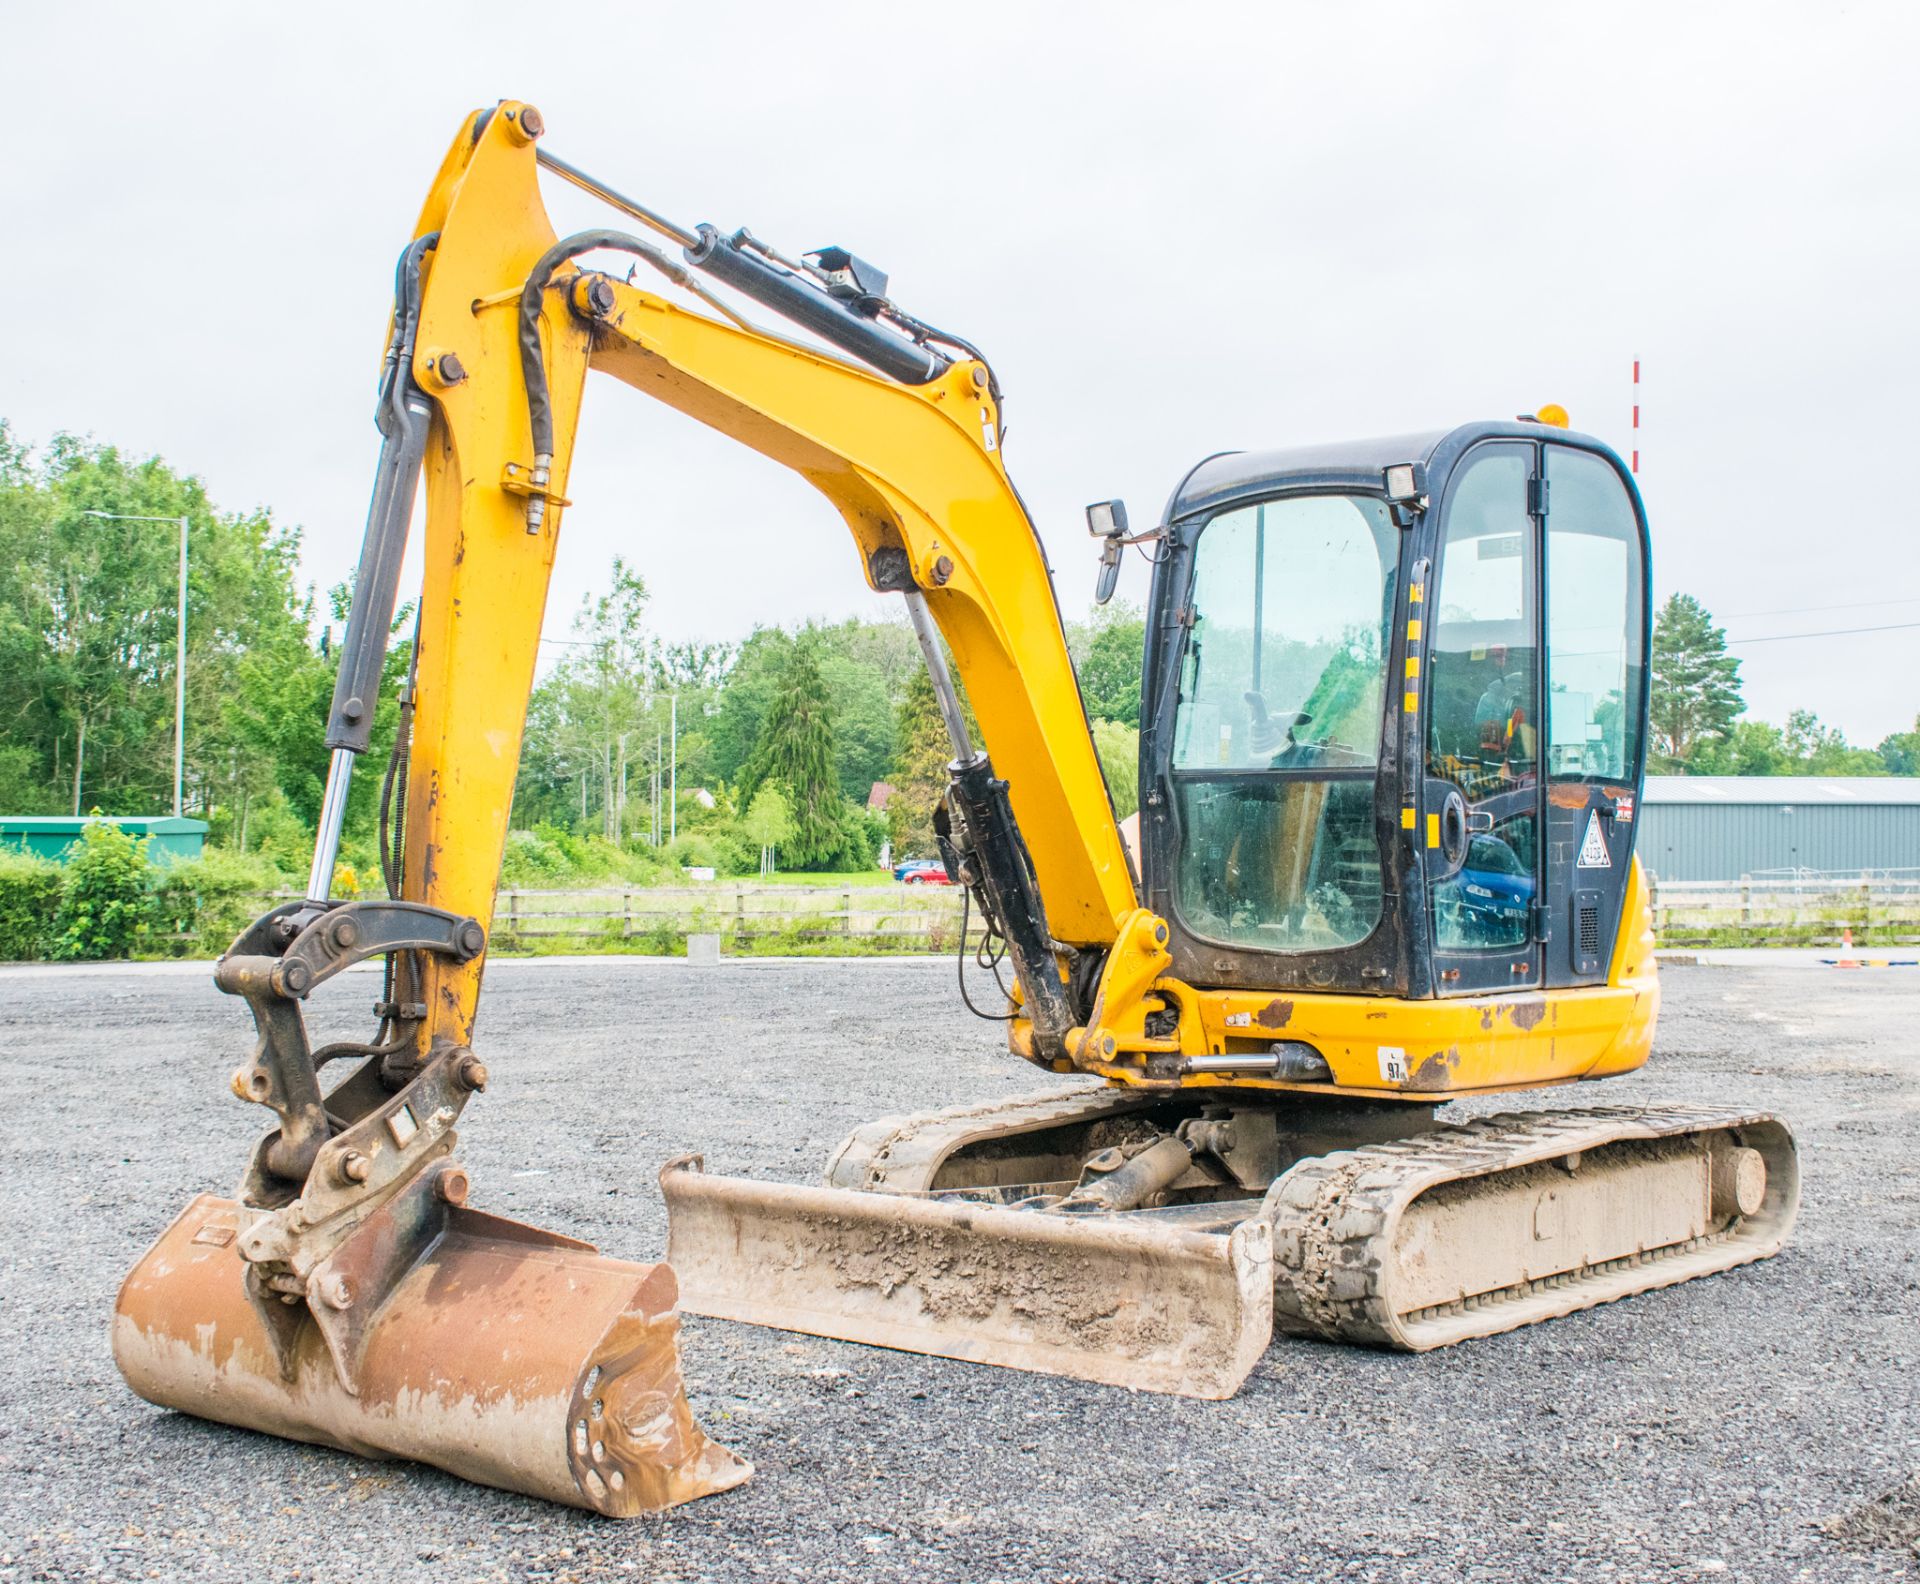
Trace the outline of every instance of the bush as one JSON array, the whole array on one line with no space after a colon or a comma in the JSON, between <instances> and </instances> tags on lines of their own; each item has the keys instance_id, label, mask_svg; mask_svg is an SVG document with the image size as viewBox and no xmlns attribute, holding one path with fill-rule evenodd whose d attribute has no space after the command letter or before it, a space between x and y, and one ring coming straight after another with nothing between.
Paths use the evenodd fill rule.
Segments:
<instances>
[{"instance_id":1,"label":"bush","mask_svg":"<svg viewBox=\"0 0 1920 1584\"><path fill-rule=\"evenodd\" d=\"M152 905L152 920L156 934L193 937L187 944L210 950L223 949L239 931L267 908L261 893L274 891L285 882L277 866L265 859L210 848L201 859L179 861L158 870Z\"/></svg>"},{"instance_id":2,"label":"bush","mask_svg":"<svg viewBox=\"0 0 1920 1584\"><path fill-rule=\"evenodd\" d=\"M0 852L0 960L37 960L46 957L52 942L50 925L57 911L64 874L60 865L20 853Z\"/></svg>"},{"instance_id":3,"label":"bush","mask_svg":"<svg viewBox=\"0 0 1920 1584\"><path fill-rule=\"evenodd\" d=\"M499 884L506 889L534 889L603 884L610 881L645 884L668 878L668 859L652 847L621 848L598 836L580 836L547 823L532 829L508 832Z\"/></svg>"},{"instance_id":4,"label":"bush","mask_svg":"<svg viewBox=\"0 0 1920 1584\"><path fill-rule=\"evenodd\" d=\"M92 960L126 957L151 934L151 885L154 871L145 854L146 841L137 840L104 821L89 822L66 865L60 899L54 920L50 956L61 961Z\"/></svg>"}]
</instances>

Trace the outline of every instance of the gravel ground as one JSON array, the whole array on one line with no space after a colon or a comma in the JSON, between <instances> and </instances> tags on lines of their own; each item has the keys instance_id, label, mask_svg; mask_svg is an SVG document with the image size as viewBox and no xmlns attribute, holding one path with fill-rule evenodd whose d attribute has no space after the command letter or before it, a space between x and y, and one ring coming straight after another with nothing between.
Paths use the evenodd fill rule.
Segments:
<instances>
[{"instance_id":1,"label":"gravel ground","mask_svg":"<svg viewBox=\"0 0 1920 1584\"><path fill-rule=\"evenodd\" d=\"M0 1324L0 1580L84 1577L347 1581L517 1579L1306 1580L1846 1580L1914 1575L1920 1523L1920 1337L1916 1321L1920 971L1847 973L1799 966L1672 968L1658 1052L1648 1072L1553 1102L1684 1102L1778 1109L1797 1126L1806 1162L1805 1207L1792 1247L1775 1262L1422 1358L1280 1341L1234 1401L1177 1401L691 1318L683 1354L697 1412L759 1468L750 1485L654 1519L618 1524L460 1482L416 1465L376 1465L162 1412L130 1396L111 1365L106 1328L117 1280L192 1192L234 1180L261 1115L226 1098L223 1081L251 1041L246 1011L194 973L0 974ZM687 965L613 958L581 964L499 964L489 982L480 1043L495 1085L468 1114L475 1203L646 1258L665 1244L654 1171L670 1154L699 1147L714 1169L810 1181L841 1134L870 1116L1038 1087L956 1004L950 973L919 963ZM329 1003L341 1017L362 1010L368 980L351 978Z\"/></svg>"}]
</instances>

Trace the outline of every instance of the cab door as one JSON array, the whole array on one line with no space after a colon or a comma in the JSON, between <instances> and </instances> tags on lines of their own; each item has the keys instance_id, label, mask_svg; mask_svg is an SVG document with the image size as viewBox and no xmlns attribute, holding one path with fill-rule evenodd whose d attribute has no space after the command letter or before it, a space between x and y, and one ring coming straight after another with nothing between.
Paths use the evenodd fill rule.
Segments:
<instances>
[{"instance_id":1,"label":"cab door","mask_svg":"<svg viewBox=\"0 0 1920 1584\"><path fill-rule=\"evenodd\" d=\"M1545 983L1553 987L1604 983L1620 923L1641 787L1649 631L1646 534L1632 495L1615 461L1591 450L1551 443L1545 445L1545 609L1547 702L1544 773L1547 787L1545 872L1548 919Z\"/></svg>"},{"instance_id":2,"label":"cab door","mask_svg":"<svg viewBox=\"0 0 1920 1584\"><path fill-rule=\"evenodd\" d=\"M1423 592L1425 778L1420 806L1436 993L1441 996L1536 987L1542 980L1543 792L1539 766L1544 685L1541 644L1543 590L1537 447L1527 441L1477 445L1453 468L1443 495L1430 584Z\"/></svg>"}]
</instances>

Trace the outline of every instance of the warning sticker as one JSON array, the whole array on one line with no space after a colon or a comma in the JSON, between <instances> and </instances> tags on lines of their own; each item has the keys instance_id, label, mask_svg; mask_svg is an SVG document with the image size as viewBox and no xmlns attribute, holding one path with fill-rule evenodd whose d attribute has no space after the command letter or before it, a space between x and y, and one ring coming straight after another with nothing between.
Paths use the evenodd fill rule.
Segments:
<instances>
[{"instance_id":1,"label":"warning sticker","mask_svg":"<svg viewBox=\"0 0 1920 1584\"><path fill-rule=\"evenodd\" d=\"M1632 794L1624 794L1616 799L1614 818L1621 823L1628 823L1633 820L1635 808L1635 800Z\"/></svg>"},{"instance_id":2,"label":"warning sticker","mask_svg":"<svg viewBox=\"0 0 1920 1584\"><path fill-rule=\"evenodd\" d=\"M1597 811L1590 811L1585 833L1578 856L1577 866L1581 868L1606 869L1612 867L1609 849L1599 826Z\"/></svg>"},{"instance_id":3,"label":"warning sticker","mask_svg":"<svg viewBox=\"0 0 1920 1584\"><path fill-rule=\"evenodd\" d=\"M1405 1083L1409 1076L1404 1048L1388 1047L1378 1047L1379 1072L1383 1081Z\"/></svg>"},{"instance_id":4,"label":"warning sticker","mask_svg":"<svg viewBox=\"0 0 1920 1584\"><path fill-rule=\"evenodd\" d=\"M1228 1027L1250 1027L1252 1022L1252 1014L1248 1012L1230 1012L1225 1015L1224 1024Z\"/></svg>"}]
</instances>

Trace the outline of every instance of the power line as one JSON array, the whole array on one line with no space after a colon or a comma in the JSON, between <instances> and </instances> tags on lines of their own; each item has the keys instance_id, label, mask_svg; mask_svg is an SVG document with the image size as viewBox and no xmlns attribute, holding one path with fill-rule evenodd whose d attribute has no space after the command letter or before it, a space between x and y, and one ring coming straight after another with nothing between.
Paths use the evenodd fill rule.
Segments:
<instances>
[{"instance_id":1,"label":"power line","mask_svg":"<svg viewBox=\"0 0 1920 1584\"><path fill-rule=\"evenodd\" d=\"M1729 620L1780 614L1806 613L1920 603L1920 596L1910 596L1871 601L1853 602L1807 607L1791 607L1752 611L1727 613L1724 619Z\"/></svg>"},{"instance_id":2,"label":"power line","mask_svg":"<svg viewBox=\"0 0 1920 1584\"><path fill-rule=\"evenodd\" d=\"M1920 628L1920 621L1902 623L1791 634L1782 634L1740 639L1728 639L1729 645L1745 644L1879 632Z\"/></svg>"}]
</instances>

